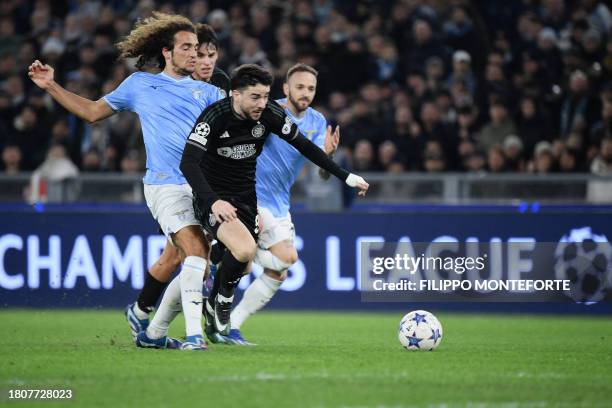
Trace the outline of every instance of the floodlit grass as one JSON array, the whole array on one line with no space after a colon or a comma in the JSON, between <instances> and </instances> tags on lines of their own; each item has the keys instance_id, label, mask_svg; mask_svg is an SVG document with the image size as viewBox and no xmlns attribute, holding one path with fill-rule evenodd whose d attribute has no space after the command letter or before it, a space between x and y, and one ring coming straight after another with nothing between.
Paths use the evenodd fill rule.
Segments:
<instances>
[{"instance_id":1,"label":"floodlit grass","mask_svg":"<svg viewBox=\"0 0 612 408\"><path fill-rule=\"evenodd\" d=\"M244 324L243 335L259 346L246 347L211 345L208 352L136 349L121 311L5 311L0 312L0 404L7 406L73 406L152 407L156 406L247 407L519 407L612 407L612 325L609 318L517 315L510 316L437 314L443 325L445 335L439 348L432 352L413 352L402 349L396 337L396 328L402 314L262 312ZM73 401L16 401L8 399L8 389L50 389L73 389ZM172 327L171 334L180 338L183 328L180 317Z\"/></svg>"}]
</instances>

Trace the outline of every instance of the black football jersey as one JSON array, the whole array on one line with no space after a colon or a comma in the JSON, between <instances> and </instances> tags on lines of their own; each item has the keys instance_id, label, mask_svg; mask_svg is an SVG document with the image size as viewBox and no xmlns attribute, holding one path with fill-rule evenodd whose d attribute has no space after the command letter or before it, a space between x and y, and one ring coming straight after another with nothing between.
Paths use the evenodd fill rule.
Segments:
<instances>
[{"instance_id":1,"label":"black football jersey","mask_svg":"<svg viewBox=\"0 0 612 408\"><path fill-rule=\"evenodd\" d=\"M224 71L217 67L215 67L211 77L209 83L219 88L225 92L225 96L228 96L230 92L230 79Z\"/></svg>"},{"instance_id":2,"label":"black football jersey","mask_svg":"<svg viewBox=\"0 0 612 408\"><path fill-rule=\"evenodd\" d=\"M242 119L237 116L232 107L232 98L228 97L208 106L197 119L196 123L188 137L187 143L204 151L198 165L210 186L219 196L229 196L238 195L255 191L255 181L257 156L261 153L268 136L273 133L288 141L295 138L300 134L297 126L286 114L281 106L274 101L269 101L259 120Z\"/></svg>"}]
</instances>

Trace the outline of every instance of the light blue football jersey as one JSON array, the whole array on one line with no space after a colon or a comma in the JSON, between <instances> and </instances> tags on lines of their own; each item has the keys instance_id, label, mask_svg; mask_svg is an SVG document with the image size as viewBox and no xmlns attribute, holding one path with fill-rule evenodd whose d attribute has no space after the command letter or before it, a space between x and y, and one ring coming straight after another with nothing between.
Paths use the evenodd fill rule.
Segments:
<instances>
[{"instance_id":1,"label":"light blue football jersey","mask_svg":"<svg viewBox=\"0 0 612 408\"><path fill-rule=\"evenodd\" d=\"M260 155L257 160L256 177L256 186L258 205L267 208L276 217L283 217L288 213L290 206L290 189L304 166L306 159L299 151L276 135L272 133L268 138ZM327 122L321 113L309 107L302 118L297 118L286 107L285 112L298 127L301 133L322 149L325 141ZM285 107L286 104L286 99L281 99L276 101Z\"/></svg>"},{"instance_id":2,"label":"light blue football jersey","mask_svg":"<svg viewBox=\"0 0 612 408\"><path fill-rule=\"evenodd\" d=\"M186 180L180 171L179 166L187 138L197 118L206 107L222 98L219 88L202 81L197 81L188 76L180 79L176 79L164 73L154 74L143 72L136 72L129 76L113 91L103 98L114 111L128 110L138 114L140 119L146 152L146 172L143 182L147 184L187 184Z\"/></svg>"}]
</instances>

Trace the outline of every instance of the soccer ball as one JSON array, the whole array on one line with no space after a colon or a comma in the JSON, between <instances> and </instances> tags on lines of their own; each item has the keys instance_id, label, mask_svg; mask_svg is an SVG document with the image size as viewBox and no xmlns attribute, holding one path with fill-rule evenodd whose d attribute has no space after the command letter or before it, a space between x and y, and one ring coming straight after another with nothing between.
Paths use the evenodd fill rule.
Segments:
<instances>
[{"instance_id":1,"label":"soccer ball","mask_svg":"<svg viewBox=\"0 0 612 408\"><path fill-rule=\"evenodd\" d=\"M610 285L610 280L612 276L612 247L605 236L592 233L591 228L574 229L562 237L555 251L555 273L557 279L570 280L570 291L567 295L577 302L592 303L602 300L606 294L606 290Z\"/></svg>"},{"instance_id":2,"label":"soccer ball","mask_svg":"<svg viewBox=\"0 0 612 408\"><path fill-rule=\"evenodd\" d=\"M409 350L422 350L427 351L435 349L441 342L443 335L443 331L442 326L438 319L431 313L423 310L417 310L408 313L401 319L398 330L398 338L403 347Z\"/></svg>"}]
</instances>

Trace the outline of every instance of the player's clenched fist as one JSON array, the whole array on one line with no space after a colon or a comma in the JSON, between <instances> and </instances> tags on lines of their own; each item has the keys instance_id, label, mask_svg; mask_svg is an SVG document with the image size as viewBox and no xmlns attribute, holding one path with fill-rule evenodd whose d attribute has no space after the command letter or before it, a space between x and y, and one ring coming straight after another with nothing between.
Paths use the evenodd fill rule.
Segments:
<instances>
[{"instance_id":1,"label":"player's clenched fist","mask_svg":"<svg viewBox=\"0 0 612 408\"><path fill-rule=\"evenodd\" d=\"M28 75L35 84L41 88L46 90L51 84L54 78L54 69L50 66L46 64L43 65L39 60L35 60L28 68Z\"/></svg>"},{"instance_id":2,"label":"player's clenched fist","mask_svg":"<svg viewBox=\"0 0 612 408\"><path fill-rule=\"evenodd\" d=\"M352 173L347 177L345 183L351 187L353 187L359 189L358 195L363 196L365 196L369 188L369 185L362 177Z\"/></svg>"}]
</instances>

